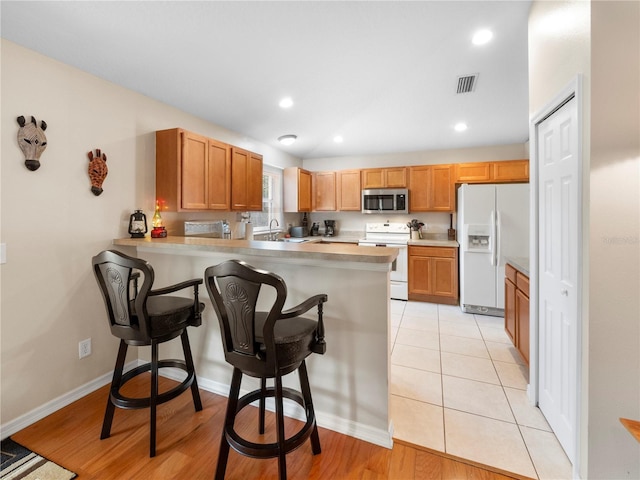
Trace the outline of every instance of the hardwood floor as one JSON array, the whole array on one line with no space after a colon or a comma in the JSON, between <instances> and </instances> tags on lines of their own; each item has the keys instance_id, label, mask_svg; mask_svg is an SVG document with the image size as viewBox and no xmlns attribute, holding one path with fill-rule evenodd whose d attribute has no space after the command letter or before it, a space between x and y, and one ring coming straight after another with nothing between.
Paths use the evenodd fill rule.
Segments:
<instances>
[{"instance_id":1,"label":"hardwood floor","mask_svg":"<svg viewBox=\"0 0 640 480\"><path fill-rule=\"evenodd\" d=\"M11 436L15 441L77 473L80 480L99 479L133 480L138 479L213 479L227 398L201 390L203 410L195 413L189 392L158 408L158 426L157 457L148 457L148 410L116 410L110 439L99 439L108 390L106 386ZM313 457L309 441L287 456L288 479L360 479L364 480L441 479L507 480L520 477L492 472L474 465L397 442L391 450L320 428L321 454ZM241 456L232 450L230 455L226 478L242 480L277 478L277 459L259 460ZM236 429L258 441L257 428L257 410L248 406L238 418ZM132 380L128 394L142 396L148 391L148 377ZM274 441L273 415L267 412L267 432L263 437L268 441ZM288 418L286 428L288 435L302 424ZM162 391L176 383L163 378L159 384Z\"/></svg>"}]
</instances>

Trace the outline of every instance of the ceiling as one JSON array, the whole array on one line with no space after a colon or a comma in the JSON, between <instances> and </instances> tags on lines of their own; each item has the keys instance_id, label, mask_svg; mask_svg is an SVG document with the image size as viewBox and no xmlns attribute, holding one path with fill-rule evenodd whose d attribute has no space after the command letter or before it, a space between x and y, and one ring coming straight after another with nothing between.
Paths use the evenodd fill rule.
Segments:
<instances>
[{"instance_id":1,"label":"ceiling","mask_svg":"<svg viewBox=\"0 0 640 480\"><path fill-rule=\"evenodd\" d=\"M162 2L60 1L28 2L1 1L1 37L246 136L281 149L304 159L524 143L528 138L527 22L530 1L256 1ZM458 76L479 74L475 88L472 93L456 94ZM489 44L478 47L470 42L474 31L488 27L495 35ZM280 146L276 139L283 134L295 134L299 138L292 146ZM295 103L289 110L278 107L280 99L289 96ZM469 129L459 134L452 127L463 120ZM343 136L343 143L333 142L336 135Z\"/></svg>"}]
</instances>

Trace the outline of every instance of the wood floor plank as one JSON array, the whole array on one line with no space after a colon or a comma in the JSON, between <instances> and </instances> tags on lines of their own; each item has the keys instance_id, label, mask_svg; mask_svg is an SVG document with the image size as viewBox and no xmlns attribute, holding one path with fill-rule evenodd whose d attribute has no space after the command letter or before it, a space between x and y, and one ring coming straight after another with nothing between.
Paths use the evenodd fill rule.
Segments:
<instances>
[{"instance_id":1,"label":"wood floor plank","mask_svg":"<svg viewBox=\"0 0 640 480\"><path fill-rule=\"evenodd\" d=\"M397 444L393 446L388 476L391 479L406 480L414 480L416 469L416 454L418 453L416 449L401 444ZM417 477L420 478L427 478L425 477Z\"/></svg>"},{"instance_id":2,"label":"wood floor plank","mask_svg":"<svg viewBox=\"0 0 640 480\"><path fill-rule=\"evenodd\" d=\"M215 471L227 398L201 390L203 411L195 412L189 391L158 408L157 429L157 456L149 459L149 410L128 410L116 409L110 438L99 440L108 391L107 385L13 435L14 440L75 472L83 480L125 479L130 480L173 480L177 478L212 479ZM412 480L445 479L504 480L517 477L505 476L409 445L396 444L391 450L319 427L322 454L313 456L309 442L287 455L288 480ZM277 479L278 469L276 459L259 460L242 456L232 450L229 457L226 480ZM259 439L275 440L274 414L267 412L265 436L257 435L257 409L248 406L238 417L237 430L255 441ZM148 390L148 378L143 374L130 382L129 388L132 395L143 396ZM286 419L287 434L297 431L303 423L292 419ZM162 378L161 389L171 388L176 382Z\"/></svg>"}]
</instances>

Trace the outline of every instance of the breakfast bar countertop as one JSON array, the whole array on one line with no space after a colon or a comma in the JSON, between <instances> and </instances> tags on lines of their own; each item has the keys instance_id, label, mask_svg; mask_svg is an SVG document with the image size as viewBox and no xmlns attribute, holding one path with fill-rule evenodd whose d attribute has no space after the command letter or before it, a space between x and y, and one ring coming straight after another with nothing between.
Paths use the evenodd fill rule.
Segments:
<instances>
[{"instance_id":1,"label":"breakfast bar countertop","mask_svg":"<svg viewBox=\"0 0 640 480\"><path fill-rule=\"evenodd\" d=\"M154 266L156 285L171 285L188 278L201 278L207 267L233 259L242 260L259 269L274 272L284 280L288 287L286 308L299 304L311 296L322 293L328 296L323 312L327 350L323 357L309 361L311 388L314 392L314 408L320 424L327 427L388 448L393 445L390 416L388 371L390 367L388 354L390 319L390 280L392 265L401 249L393 247L368 247L342 243L243 240L182 236L169 236L165 238L120 238L112 241L112 245L131 255L140 256ZM200 300L207 305L202 314L202 326L190 332L199 385L215 391L223 385L226 392L231 381L231 369L227 368L220 340L219 321L204 291ZM177 345L168 345L167 356L178 358L182 349ZM258 301L266 306L272 291L268 288ZM257 379L246 379L257 387Z\"/></svg>"},{"instance_id":2,"label":"breakfast bar countertop","mask_svg":"<svg viewBox=\"0 0 640 480\"><path fill-rule=\"evenodd\" d=\"M189 251L214 252L282 258L292 258L346 262L356 262L380 264L388 264L394 261L398 254L398 248L368 248L350 244L314 242L295 243L289 242L223 239L183 236L169 236L165 238L122 238L113 240L113 244L117 246L138 247L146 249L171 249L178 253L182 251Z\"/></svg>"}]
</instances>

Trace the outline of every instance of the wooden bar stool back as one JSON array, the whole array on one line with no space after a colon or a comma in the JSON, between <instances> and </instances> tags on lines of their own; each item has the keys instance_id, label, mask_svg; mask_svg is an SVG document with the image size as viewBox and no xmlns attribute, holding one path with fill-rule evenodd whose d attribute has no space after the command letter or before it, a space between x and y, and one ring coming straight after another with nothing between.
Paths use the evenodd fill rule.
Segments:
<instances>
[{"instance_id":1,"label":"wooden bar stool back","mask_svg":"<svg viewBox=\"0 0 640 480\"><path fill-rule=\"evenodd\" d=\"M101 439L109 438L116 407L127 409L150 408L150 458L156 455L156 412L157 406L175 398L187 389L191 389L196 412L202 410L201 403L187 330L187 326L199 326L204 305L198 301L198 285L202 284L203 279L193 279L153 291L154 271L151 265L144 260L126 255L120 252L107 250L93 257L92 262L94 273L105 303L111 333L121 339L102 428ZM149 397L141 398L126 397L121 391L122 387L135 376L151 371L151 385ZM123 373L128 345L137 346L151 346L151 362ZM186 377L180 384L165 392L158 393L158 376L159 368L179 368L186 372ZM159 360L158 346L177 337L181 338L185 360ZM192 298L166 295L187 288L193 288Z\"/></svg>"},{"instance_id":2,"label":"wooden bar stool back","mask_svg":"<svg viewBox=\"0 0 640 480\"><path fill-rule=\"evenodd\" d=\"M233 366L233 372L215 479L224 479L230 447L241 454L256 458L278 458L279 479L286 479L286 454L299 447L310 437L313 455L320 454L321 448L306 367L305 360L311 353L324 353L326 349L323 321L323 305L327 300L327 295L321 294L309 298L297 306L283 310L287 295L286 283L277 274L257 269L239 260L231 260L205 269L205 284L220 324L225 360ZM265 434L265 401L267 397L275 397L277 443L256 443L241 437L234 428L235 417L246 406L257 400L259 404L259 434ZM285 439L283 397L293 400L305 410L306 424L295 434ZM272 287L275 291L275 298L268 311L257 311L258 298L262 286ZM243 374L260 379L260 388L239 398L240 386ZM299 374L300 391L282 387L282 377L296 370ZM300 316L317 306L317 315L315 319ZM274 378L274 386L266 388L266 379Z\"/></svg>"}]
</instances>

